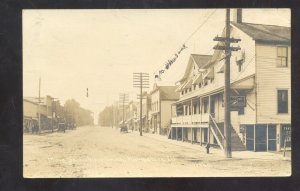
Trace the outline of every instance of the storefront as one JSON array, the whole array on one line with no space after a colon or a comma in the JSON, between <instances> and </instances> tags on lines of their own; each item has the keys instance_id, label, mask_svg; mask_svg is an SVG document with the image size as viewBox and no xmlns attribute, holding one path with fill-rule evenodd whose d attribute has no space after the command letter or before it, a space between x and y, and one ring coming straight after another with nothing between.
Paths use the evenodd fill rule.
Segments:
<instances>
[{"instance_id":1,"label":"storefront","mask_svg":"<svg viewBox=\"0 0 300 191\"><path fill-rule=\"evenodd\" d=\"M241 129L245 129L246 141L246 146L247 150L254 151L279 151L283 149L284 147L289 148L291 147L291 141L290 136L291 128L290 124L256 124L254 125L241 125Z\"/></svg>"}]
</instances>

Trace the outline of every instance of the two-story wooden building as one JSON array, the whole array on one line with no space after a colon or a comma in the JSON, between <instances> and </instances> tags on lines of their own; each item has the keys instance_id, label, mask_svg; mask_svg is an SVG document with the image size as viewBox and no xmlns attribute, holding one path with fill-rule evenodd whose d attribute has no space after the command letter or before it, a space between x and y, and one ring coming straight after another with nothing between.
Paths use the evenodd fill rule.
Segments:
<instances>
[{"instance_id":1,"label":"two-story wooden building","mask_svg":"<svg viewBox=\"0 0 300 191\"><path fill-rule=\"evenodd\" d=\"M239 46L241 50L231 53L231 59L230 70L231 76L230 80L231 84L231 100L232 150L271 151L280 150L285 144L289 146L290 140L285 136L287 129L290 129L291 123L291 76L290 72L291 66L290 27L245 23L242 22L242 12L238 10L235 19L230 25L230 36L242 40L234 45ZM206 144L208 143L217 145L223 148L224 136L224 107L223 103L224 83L224 71L225 55L223 50L215 50L212 56L202 55L191 55L183 78L179 80L179 84L176 91L180 93L180 99L174 105L175 114L172 118L172 130L170 131L169 138L189 141L195 143ZM241 104L239 106L237 99L242 99Z\"/></svg>"},{"instance_id":2,"label":"two-story wooden building","mask_svg":"<svg viewBox=\"0 0 300 191\"><path fill-rule=\"evenodd\" d=\"M153 89L150 93L151 97L151 126L150 131L157 134L166 135L170 126L171 122L171 105L176 101L179 99L179 93L175 92L176 88L176 86L160 86L155 83L153 87Z\"/></svg>"}]
</instances>

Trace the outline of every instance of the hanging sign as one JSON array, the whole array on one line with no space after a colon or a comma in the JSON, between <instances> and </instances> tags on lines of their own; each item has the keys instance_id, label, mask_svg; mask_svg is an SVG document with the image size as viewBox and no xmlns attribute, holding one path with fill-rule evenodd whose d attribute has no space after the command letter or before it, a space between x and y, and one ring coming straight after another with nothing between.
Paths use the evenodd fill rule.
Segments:
<instances>
[{"instance_id":1,"label":"hanging sign","mask_svg":"<svg viewBox=\"0 0 300 191\"><path fill-rule=\"evenodd\" d=\"M245 107L246 105L246 100L245 96L230 96L230 107L235 107L233 108L240 107Z\"/></svg>"}]
</instances>

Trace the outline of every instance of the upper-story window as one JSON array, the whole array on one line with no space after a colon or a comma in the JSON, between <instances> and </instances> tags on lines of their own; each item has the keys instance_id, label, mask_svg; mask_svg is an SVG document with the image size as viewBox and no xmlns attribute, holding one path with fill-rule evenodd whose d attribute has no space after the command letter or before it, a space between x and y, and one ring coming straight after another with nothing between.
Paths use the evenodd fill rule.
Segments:
<instances>
[{"instance_id":1,"label":"upper-story window","mask_svg":"<svg viewBox=\"0 0 300 191\"><path fill-rule=\"evenodd\" d=\"M288 113L288 90L278 90L277 94L278 98L278 113Z\"/></svg>"},{"instance_id":2,"label":"upper-story window","mask_svg":"<svg viewBox=\"0 0 300 191\"><path fill-rule=\"evenodd\" d=\"M288 48L283 46L278 46L277 49L277 67L287 67L288 65Z\"/></svg>"},{"instance_id":3,"label":"upper-story window","mask_svg":"<svg viewBox=\"0 0 300 191\"><path fill-rule=\"evenodd\" d=\"M184 91L182 91L181 94L184 95Z\"/></svg>"},{"instance_id":4,"label":"upper-story window","mask_svg":"<svg viewBox=\"0 0 300 191\"><path fill-rule=\"evenodd\" d=\"M189 91L190 92L191 92L192 88L190 86Z\"/></svg>"}]
</instances>

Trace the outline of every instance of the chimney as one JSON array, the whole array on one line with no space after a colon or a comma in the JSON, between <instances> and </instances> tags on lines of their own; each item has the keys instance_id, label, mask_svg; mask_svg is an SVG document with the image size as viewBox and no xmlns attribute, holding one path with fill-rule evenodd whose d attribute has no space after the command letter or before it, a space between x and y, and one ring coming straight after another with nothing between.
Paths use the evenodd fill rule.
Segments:
<instances>
[{"instance_id":1,"label":"chimney","mask_svg":"<svg viewBox=\"0 0 300 191\"><path fill-rule=\"evenodd\" d=\"M233 21L237 23L242 23L242 9L240 8L236 8L238 9L234 9L233 12Z\"/></svg>"}]
</instances>

